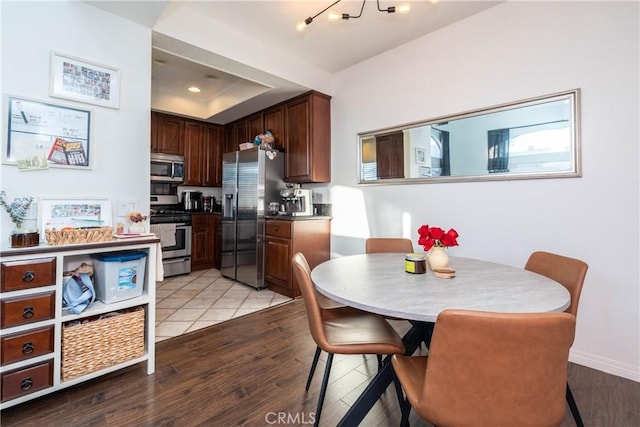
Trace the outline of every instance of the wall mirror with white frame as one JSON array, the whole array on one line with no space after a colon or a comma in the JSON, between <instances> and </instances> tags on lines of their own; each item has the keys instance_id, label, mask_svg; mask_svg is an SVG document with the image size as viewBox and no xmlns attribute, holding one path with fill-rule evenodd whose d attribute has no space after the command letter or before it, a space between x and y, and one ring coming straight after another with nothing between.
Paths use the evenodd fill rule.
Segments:
<instances>
[{"instance_id":1,"label":"wall mirror with white frame","mask_svg":"<svg viewBox=\"0 0 640 427\"><path fill-rule=\"evenodd\" d=\"M504 180L571 177L581 177L580 104L580 89L522 100L462 113L384 129L360 133L358 157L359 185Z\"/></svg>"}]
</instances>

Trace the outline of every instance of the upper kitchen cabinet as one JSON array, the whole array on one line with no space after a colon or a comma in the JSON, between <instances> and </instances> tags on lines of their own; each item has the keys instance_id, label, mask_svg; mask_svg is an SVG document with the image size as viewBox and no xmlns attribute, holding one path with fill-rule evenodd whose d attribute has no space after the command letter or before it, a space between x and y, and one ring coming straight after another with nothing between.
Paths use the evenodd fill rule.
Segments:
<instances>
[{"instance_id":1,"label":"upper kitchen cabinet","mask_svg":"<svg viewBox=\"0 0 640 427\"><path fill-rule=\"evenodd\" d=\"M274 138L273 148L280 150L284 149L284 105L278 105L264 111L264 130L270 130Z\"/></svg>"},{"instance_id":2,"label":"upper kitchen cabinet","mask_svg":"<svg viewBox=\"0 0 640 427\"><path fill-rule=\"evenodd\" d=\"M184 155L183 137L184 129L184 119L178 117L155 112L151 112L151 151L159 153L180 155Z\"/></svg>"},{"instance_id":3,"label":"upper kitchen cabinet","mask_svg":"<svg viewBox=\"0 0 640 427\"><path fill-rule=\"evenodd\" d=\"M249 142L253 142L255 136L261 134L264 130L264 119L263 112L261 111L252 115L235 121L225 126L225 134L226 138L224 152L233 152L239 150L239 144Z\"/></svg>"},{"instance_id":4,"label":"upper kitchen cabinet","mask_svg":"<svg viewBox=\"0 0 640 427\"><path fill-rule=\"evenodd\" d=\"M202 123L193 121L186 121L184 128L185 175L184 185L202 185L202 165L204 146L204 126Z\"/></svg>"},{"instance_id":5,"label":"upper kitchen cabinet","mask_svg":"<svg viewBox=\"0 0 640 427\"><path fill-rule=\"evenodd\" d=\"M264 116L262 111L247 118L247 122L248 134L249 139L246 141L240 141L243 142L253 142L256 136L264 132Z\"/></svg>"},{"instance_id":6,"label":"upper kitchen cabinet","mask_svg":"<svg viewBox=\"0 0 640 427\"><path fill-rule=\"evenodd\" d=\"M284 106L285 116L285 181L296 183L326 183L331 181L330 103L330 97L317 92L311 92L286 102Z\"/></svg>"},{"instance_id":7,"label":"upper kitchen cabinet","mask_svg":"<svg viewBox=\"0 0 640 427\"><path fill-rule=\"evenodd\" d=\"M249 133L248 120L244 118L231 123L231 124L226 125L225 130L226 135L225 148L224 152L233 152L239 150L239 144L246 142L253 141L249 137Z\"/></svg>"},{"instance_id":8,"label":"upper kitchen cabinet","mask_svg":"<svg viewBox=\"0 0 640 427\"><path fill-rule=\"evenodd\" d=\"M203 174L203 186L220 187L222 184L222 147L224 142L223 139L223 127L215 125L205 125L204 133Z\"/></svg>"},{"instance_id":9,"label":"upper kitchen cabinet","mask_svg":"<svg viewBox=\"0 0 640 427\"><path fill-rule=\"evenodd\" d=\"M220 154L221 146L221 127L216 125L212 125L201 122L187 120L185 123L184 135L185 151L185 185L204 186L209 186L214 187L221 186L221 158Z\"/></svg>"}]
</instances>

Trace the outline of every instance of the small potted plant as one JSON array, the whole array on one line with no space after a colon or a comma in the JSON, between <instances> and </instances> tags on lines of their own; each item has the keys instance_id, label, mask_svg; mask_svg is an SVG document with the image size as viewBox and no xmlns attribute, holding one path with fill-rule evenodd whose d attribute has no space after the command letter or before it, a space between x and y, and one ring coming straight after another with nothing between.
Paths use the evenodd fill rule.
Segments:
<instances>
[{"instance_id":1,"label":"small potted plant","mask_svg":"<svg viewBox=\"0 0 640 427\"><path fill-rule=\"evenodd\" d=\"M15 227L10 236L11 247L24 247L37 246L39 243L39 234L37 229L21 229L34 199L32 196L16 198L11 202L6 201L6 195L5 191L0 191L0 206L4 207Z\"/></svg>"},{"instance_id":2,"label":"small potted plant","mask_svg":"<svg viewBox=\"0 0 640 427\"><path fill-rule=\"evenodd\" d=\"M129 227L129 233L145 233L145 227L143 223L148 217L139 212L134 211L127 214L127 219L132 223Z\"/></svg>"}]
</instances>

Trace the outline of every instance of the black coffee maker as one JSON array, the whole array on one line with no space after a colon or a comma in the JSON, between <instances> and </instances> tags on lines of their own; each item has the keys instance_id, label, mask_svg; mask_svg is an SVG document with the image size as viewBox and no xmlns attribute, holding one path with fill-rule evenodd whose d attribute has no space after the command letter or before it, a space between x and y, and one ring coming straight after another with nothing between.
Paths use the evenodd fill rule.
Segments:
<instances>
[{"instance_id":1,"label":"black coffee maker","mask_svg":"<svg viewBox=\"0 0 640 427\"><path fill-rule=\"evenodd\" d=\"M188 211L198 212L203 210L203 197L202 192L198 191L182 191L182 206L183 210Z\"/></svg>"}]
</instances>

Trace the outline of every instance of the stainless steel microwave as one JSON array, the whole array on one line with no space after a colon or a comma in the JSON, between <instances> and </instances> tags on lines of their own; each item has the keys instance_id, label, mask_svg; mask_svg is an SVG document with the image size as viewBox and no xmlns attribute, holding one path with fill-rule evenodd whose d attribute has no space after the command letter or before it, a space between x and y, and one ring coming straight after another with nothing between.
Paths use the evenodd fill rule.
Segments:
<instances>
[{"instance_id":1,"label":"stainless steel microwave","mask_svg":"<svg viewBox=\"0 0 640 427\"><path fill-rule=\"evenodd\" d=\"M171 182L182 183L184 180L185 169L183 156L163 154L159 153L151 153L151 165L150 170L152 182Z\"/></svg>"}]
</instances>

